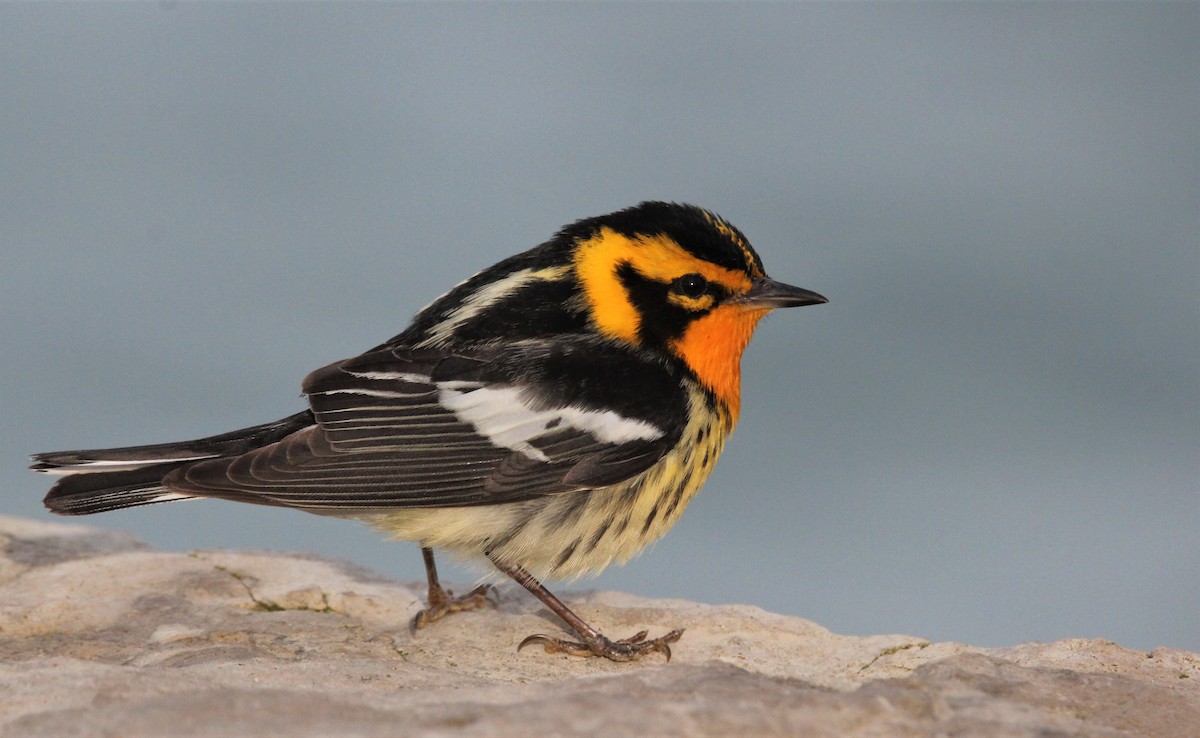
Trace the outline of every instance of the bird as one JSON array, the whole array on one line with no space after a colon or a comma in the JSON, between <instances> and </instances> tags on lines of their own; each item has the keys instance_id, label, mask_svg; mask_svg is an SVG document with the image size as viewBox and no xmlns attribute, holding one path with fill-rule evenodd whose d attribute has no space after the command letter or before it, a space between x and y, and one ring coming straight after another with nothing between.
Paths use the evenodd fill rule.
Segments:
<instances>
[{"instance_id":1,"label":"bird","mask_svg":"<svg viewBox=\"0 0 1200 738\"><path fill-rule=\"evenodd\" d=\"M517 646L542 645L544 652L631 662L657 652L669 659L681 629L650 639L646 631L612 640L584 621L543 585L541 579L570 580L625 562L666 533L708 477L740 415L740 359L759 321L773 309L827 303L824 295L768 278L760 258L741 231L712 211L685 203L645 201L631 207L568 224L543 244L507 258L465 280L419 311L402 333L361 354L314 370L301 383L308 408L278 421L187 442L33 454L31 470L60 476L43 500L50 512L83 515L167 501L210 498L287 508L363 521L387 536L420 544L428 581L427 604L412 620L414 630L492 602L490 583L457 598L438 579L434 550L481 563L519 583L567 625L578 640L534 633Z\"/></svg>"}]
</instances>

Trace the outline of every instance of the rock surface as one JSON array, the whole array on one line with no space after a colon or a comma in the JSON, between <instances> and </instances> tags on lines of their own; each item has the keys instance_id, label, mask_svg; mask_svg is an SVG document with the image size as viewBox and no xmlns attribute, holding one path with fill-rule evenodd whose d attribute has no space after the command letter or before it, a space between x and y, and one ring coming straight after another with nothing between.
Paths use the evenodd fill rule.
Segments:
<instances>
[{"instance_id":1,"label":"rock surface","mask_svg":"<svg viewBox=\"0 0 1200 738\"><path fill-rule=\"evenodd\" d=\"M130 537L89 528L0 517L0 736L319 736L451 735L874 736L1200 736L1200 655L1178 650L1134 652L1102 640L1074 640L988 650L897 635L862 637L836 635L811 622L746 606L710 606L596 591L567 597L568 604L611 636L687 628L670 664L656 656L632 665L546 654L534 646L516 654L514 645L531 632L564 633L559 622L523 591L505 590L498 608L457 615L412 635L406 623L422 607L423 586L397 584L345 563L276 554L206 551L184 554L156 552Z\"/></svg>"}]
</instances>

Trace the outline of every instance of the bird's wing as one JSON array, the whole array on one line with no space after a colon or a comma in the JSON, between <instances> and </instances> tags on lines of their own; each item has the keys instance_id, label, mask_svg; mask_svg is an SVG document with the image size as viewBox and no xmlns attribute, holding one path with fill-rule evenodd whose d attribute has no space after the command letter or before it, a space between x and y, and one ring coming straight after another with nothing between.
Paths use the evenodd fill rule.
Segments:
<instances>
[{"instance_id":1,"label":"bird's wing","mask_svg":"<svg viewBox=\"0 0 1200 738\"><path fill-rule=\"evenodd\" d=\"M303 384L317 423L241 456L201 461L171 473L164 482L170 491L332 512L348 509L480 505L522 500L568 490L600 487L626 480L648 469L679 441L686 400L678 378L663 366L604 345L558 341L460 351L383 349L313 371ZM611 396L626 372L641 379L641 386L624 385L621 391L640 400L612 409ZM620 370L602 373L606 365Z\"/></svg>"}]
</instances>

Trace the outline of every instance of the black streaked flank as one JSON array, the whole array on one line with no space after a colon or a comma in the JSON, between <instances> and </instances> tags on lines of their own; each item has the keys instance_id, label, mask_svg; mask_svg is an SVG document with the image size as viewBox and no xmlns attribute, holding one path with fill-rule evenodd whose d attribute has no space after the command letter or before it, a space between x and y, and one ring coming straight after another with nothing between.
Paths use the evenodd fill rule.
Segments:
<instances>
[{"instance_id":1,"label":"black streaked flank","mask_svg":"<svg viewBox=\"0 0 1200 738\"><path fill-rule=\"evenodd\" d=\"M557 513L551 524L557 527L563 527L574 525L582 516L588 504L590 497L586 492L576 492L571 494L566 503L559 506Z\"/></svg>"},{"instance_id":2,"label":"black streaked flank","mask_svg":"<svg viewBox=\"0 0 1200 738\"><path fill-rule=\"evenodd\" d=\"M571 559L575 552L581 541L578 538L565 548L559 556L555 564L555 569L560 569Z\"/></svg>"},{"instance_id":3,"label":"black streaked flank","mask_svg":"<svg viewBox=\"0 0 1200 738\"><path fill-rule=\"evenodd\" d=\"M643 536L648 532L659 512L659 504L656 503L645 520L641 532Z\"/></svg>"},{"instance_id":4,"label":"black streaked flank","mask_svg":"<svg viewBox=\"0 0 1200 738\"><path fill-rule=\"evenodd\" d=\"M588 541L585 548L584 555L590 554L604 537L609 529L609 525L607 523L597 526Z\"/></svg>"}]
</instances>

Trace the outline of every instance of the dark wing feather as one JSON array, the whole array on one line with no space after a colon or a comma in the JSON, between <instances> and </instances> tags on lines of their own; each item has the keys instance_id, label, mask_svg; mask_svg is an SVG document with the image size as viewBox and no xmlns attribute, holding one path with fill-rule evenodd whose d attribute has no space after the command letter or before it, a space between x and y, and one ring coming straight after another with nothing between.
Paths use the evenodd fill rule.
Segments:
<instances>
[{"instance_id":1,"label":"dark wing feather","mask_svg":"<svg viewBox=\"0 0 1200 738\"><path fill-rule=\"evenodd\" d=\"M594 361L636 361L636 356L603 344L560 342L460 352L378 350L313 372L303 383L317 423L242 456L201 461L173 471L164 480L165 488L181 493L325 511L490 504L518 501L569 490L603 486L626 480L649 468L677 443L683 423L684 393L678 379L660 364L645 361L651 392L635 409L620 414L588 398L587 382L571 379L571 372L595 372ZM555 376L547 376L544 369L548 355L554 355Z\"/></svg>"}]
</instances>

